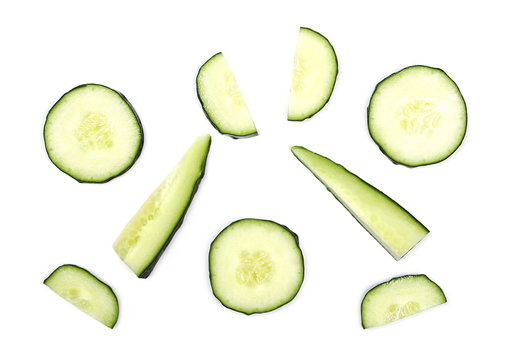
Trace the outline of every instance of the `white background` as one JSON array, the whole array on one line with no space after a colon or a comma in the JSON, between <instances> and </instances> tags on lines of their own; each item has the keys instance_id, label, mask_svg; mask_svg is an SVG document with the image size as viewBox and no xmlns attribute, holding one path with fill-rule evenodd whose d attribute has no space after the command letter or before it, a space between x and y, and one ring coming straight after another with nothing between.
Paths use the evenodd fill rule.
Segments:
<instances>
[{"instance_id":1,"label":"white background","mask_svg":"<svg viewBox=\"0 0 511 360\"><path fill-rule=\"evenodd\" d=\"M0 350L1 359L293 359L351 359L508 358L510 313L509 260L511 249L509 238L509 107L511 70L509 10L505 2L433 1L253 1L163 2L149 1L19 1L1 1L0 14L1 187L0 192L1 231ZM366 125L366 107L375 84L387 75L413 63L441 67L457 82L468 105L469 123L465 142L451 158L439 164L412 169L392 164L370 139ZM145 147L135 166L122 176L104 185L80 184L59 171L45 155L42 132L46 112L63 93L81 83L102 83L124 93L141 117L145 133ZM248 316L225 309L213 296L209 285L207 256L211 240L231 221L245 217L268 218L287 225L299 235L307 269L304 284L295 300L272 313ZM214 136L206 174L184 223L148 280L137 279L111 249L112 243L132 215L172 168L195 138L205 132ZM432 234L397 263L288 151L291 145L303 145L342 164L398 201L429 228ZM299 25L310 27L324 34L336 48L341 70L330 103L318 114L304 123L286 122L288 90ZM222 50L235 73L260 134L257 138L234 140L216 133L204 116L195 93L195 75L202 62ZM366 330L360 326L360 302L367 289L394 276L424 272L444 289L449 303L388 326ZM114 288L120 300L120 319L112 331L77 310L42 284L43 279L57 266L70 262L91 270Z\"/></svg>"}]
</instances>

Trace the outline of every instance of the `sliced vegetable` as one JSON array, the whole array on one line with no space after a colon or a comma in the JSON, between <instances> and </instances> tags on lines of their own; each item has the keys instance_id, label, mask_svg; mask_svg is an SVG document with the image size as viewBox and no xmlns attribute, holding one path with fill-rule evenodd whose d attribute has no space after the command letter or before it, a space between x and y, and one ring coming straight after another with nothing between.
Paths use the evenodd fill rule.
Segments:
<instances>
[{"instance_id":1,"label":"sliced vegetable","mask_svg":"<svg viewBox=\"0 0 511 360\"><path fill-rule=\"evenodd\" d=\"M397 277L378 285L367 292L362 302L361 308L362 322L363 329L386 324L410 316L435 306L446 302L447 300L441 288L425 275L406 275L408 276Z\"/></svg>"},{"instance_id":2,"label":"sliced vegetable","mask_svg":"<svg viewBox=\"0 0 511 360\"><path fill-rule=\"evenodd\" d=\"M248 109L234 75L227 62L222 52L216 54L203 64L199 71L196 79L197 93L203 109L207 117L213 126L221 133L236 138L253 136L257 135L257 130Z\"/></svg>"},{"instance_id":3,"label":"sliced vegetable","mask_svg":"<svg viewBox=\"0 0 511 360\"><path fill-rule=\"evenodd\" d=\"M298 42L294 58L293 74L288 107L288 120L293 121L301 121L312 116L321 110L329 100L333 91L338 72L338 64L335 52L329 41L322 35L315 31L301 26L300 30Z\"/></svg>"},{"instance_id":4,"label":"sliced vegetable","mask_svg":"<svg viewBox=\"0 0 511 360\"><path fill-rule=\"evenodd\" d=\"M141 123L134 109L125 97L120 93L105 86L96 84L85 84L77 87L64 94L51 109L47 116L44 128L44 138L46 150L50 159L59 169L79 182L98 183L104 183L124 173L135 163L141 152L143 144L143 132Z\"/></svg>"},{"instance_id":5,"label":"sliced vegetable","mask_svg":"<svg viewBox=\"0 0 511 360\"><path fill-rule=\"evenodd\" d=\"M424 66L411 66L389 76L378 84L371 98L368 110L368 124L370 135L380 148L393 162L413 167L436 163L444 160L452 154L461 144L465 136L467 125L467 112L465 102L456 84L443 70Z\"/></svg>"},{"instance_id":6,"label":"sliced vegetable","mask_svg":"<svg viewBox=\"0 0 511 360\"><path fill-rule=\"evenodd\" d=\"M47 286L60 296L81 310L110 328L114 327L118 319L119 309L117 297L110 287L88 271L75 265L66 264L59 267L50 274L43 282Z\"/></svg>"},{"instance_id":7,"label":"sliced vegetable","mask_svg":"<svg viewBox=\"0 0 511 360\"><path fill-rule=\"evenodd\" d=\"M335 197L355 218L397 261L414 247L430 231L396 202L380 191L340 165L303 147L293 146L292 151L299 161L309 169L318 180L322 182Z\"/></svg>"},{"instance_id":8,"label":"sliced vegetable","mask_svg":"<svg viewBox=\"0 0 511 360\"><path fill-rule=\"evenodd\" d=\"M304 277L304 266L302 253L299 246L297 235L286 227L269 220L249 219L243 219L232 223L219 234L211 245L209 256L209 266L211 285L214 294L223 305L233 310L247 314L259 313L271 311L291 301L299 291Z\"/></svg>"},{"instance_id":9,"label":"sliced vegetable","mask_svg":"<svg viewBox=\"0 0 511 360\"><path fill-rule=\"evenodd\" d=\"M143 278L148 277L162 254L181 225L187 210L195 194L204 175L207 158L210 148L211 138L208 134L198 138L192 145L176 167L166 178L163 182L150 196L126 226L117 239L113 246L116 252L120 257L138 277Z\"/></svg>"}]
</instances>

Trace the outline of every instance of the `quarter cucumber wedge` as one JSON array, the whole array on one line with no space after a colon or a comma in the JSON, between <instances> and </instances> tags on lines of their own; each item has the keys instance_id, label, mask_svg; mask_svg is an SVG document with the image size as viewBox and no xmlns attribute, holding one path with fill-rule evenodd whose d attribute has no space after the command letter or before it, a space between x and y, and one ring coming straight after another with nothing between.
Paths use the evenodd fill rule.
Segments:
<instances>
[{"instance_id":1,"label":"quarter cucumber wedge","mask_svg":"<svg viewBox=\"0 0 511 360\"><path fill-rule=\"evenodd\" d=\"M55 270L44 280L44 284L60 296L81 310L110 328L114 327L118 319L119 309L117 297L110 287L88 271L75 265L66 264L59 267Z\"/></svg>"},{"instance_id":2,"label":"quarter cucumber wedge","mask_svg":"<svg viewBox=\"0 0 511 360\"><path fill-rule=\"evenodd\" d=\"M308 168L318 180L322 182L335 197L355 218L396 260L400 259L428 234L428 229L417 220L411 214L389 197L348 170L341 165L334 162L301 146L293 146L292 152L302 164Z\"/></svg>"},{"instance_id":3,"label":"quarter cucumber wedge","mask_svg":"<svg viewBox=\"0 0 511 360\"><path fill-rule=\"evenodd\" d=\"M294 57L293 74L288 107L288 120L293 121L302 121L312 116L321 110L329 100L333 91L338 72L338 63L336 54L331 44L324 36L309 28L301 27L300 29L298 42Z\"/></svg>"},{"instance_id":4,"label":"quarter cucumber wedge","mask_svg":"<svg viewBox=\"0 0 511 360\"><path fill-rule=\"evenodd\" d=\"M120 93L105 86L96 84L85 84L77 87L64 94L51 109L47 116L44 128L44 138L46 150L50 159L59 169L79 182L98 183L104 183L124 173L135 163L141 152L143 144L143 132L141 123L134 109L125 97Z\"/></svg>"},{"instance_id":5,"label":"quarter cucumber wedge","mask_svg":"<svg viewBox=\"0 0 511 360\"><path fill-rule=\"evenodd\" d=\"M221 133L236 138L248 137L257 135L257 130L248 109L234 75L221 51L213 56L203 64L198 73L196 80L196 85L198 97L206 116L214 127Z\"/></svg>"},{"instance_id":6,"label":"quarter cucumber wedge","mask_svg":"<svg viewBox=\"0 0 511 360\"><path fill-rule=\"evenodd\" d=\"M362 302L361 307L362 324L363 328L369 328L393 322L446 302L447 300L441 288L425 275L406 275L408 276L397 277L378 285L367 292Z\"/></svg>"},{"instance_id":7,"label":"quarter cucumber wedge","mask_svg":"<svg viewBox=\"0 0 511 360\"><path fill-rule=\"evenodd\" d=\"M436 163L444 160L452 154L461 144L465 136L467 125L467 111L465 102L456 84L443 70L424 66L411 66L387 77L377 85L371 98L368 110L368 124L370 135L380 148L393 162L413 167Z\"/></svg>"},{"instance_id":8,"label":"quarter cucumber wedge","mask_svg":"<svg viewBox=\"0 0 511 360\"><path fill-rule=\"evenodd\" d=\"M192 145L176 167L150 196L126 226L113 245L114 249L119 256L139 278L147 278L151 272L183 221L184 217L204 175L208 153L210 148L211 138L208 134L198 138Z\"/></svg>"},{"instance_id":9,"label":"quarter cucumber wedge","mask_svg":"<svg viewBox=\"0 0 511 360\"><path fill-rule=\"evenodd\" d=\"M211 245L209 256L209 267L211 284L214 295L224 306L233 310L247 314L261 313L271 311L291 301L299 291L304 277L304 265L302 253L298 244L298 236L286 227L269 220L251 219L243 219L232 223L217 236Z\"/></svg>"}]
</instances>

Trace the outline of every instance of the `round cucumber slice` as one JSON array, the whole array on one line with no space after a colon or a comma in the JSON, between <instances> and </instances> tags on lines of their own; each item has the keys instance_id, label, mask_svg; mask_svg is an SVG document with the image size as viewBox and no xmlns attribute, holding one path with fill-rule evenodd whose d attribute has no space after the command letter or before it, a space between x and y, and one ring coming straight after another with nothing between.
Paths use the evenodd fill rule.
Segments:
<instances>
[{"instance_id":1,"label":"round cucumber slice","mask_svg":"<svg viewBox=\"0 0 511 360\"><path fill-rule=\"evenodd\" d=\"M427 165L443 161L453 153L461 144L465 135L467 126L467 112L465 102L456 84L443 70L426 66L411 66L391 75L380 82L376 87L370 101L368 109L368 124L370 135L380 148L393 162L412 167Z\"/></svg>"},{"instance_id":2,"label":"round cucumber slice","mask_svg":"<svg viewBox=\"0 0 511 360\"><path fill-rule=\"evenodd\" d=\"M288 108L288 121L302 121L313 116L323 108L329 100L333 91L338 73L338 63L335 51L328 39L319 33L309 28L301 27L298 41L294 57L293 73Z\"/></svg>"},{"instance_id":3,"label":"round cucumber slice","mask_svg":"<svg viewBox=\"0 0 511 360\"><path fill-rule=\"evenodd\" d=\"M60 296L81 310L112 329L117 322L119 311L119 307L117 297L111 288L87 270L75 265L66 264L59 267L55 270L44 280L44 284L50 288Z\"/></svg>"},{"instance_id":4,"label":"round cucumber slice","mask_svg":"<svg viewBox=\"0 0 511 360\"><path fill-rule=\"evenodd\" d=\"M256 219L243 219L232 223L223 230L215 239L211 245L209 256L209 267L211 284L214 295L224 306L233 310L247 314L261 313L271 311L291 301L299 291L304 277L304 267L303 256L298 243L298 236L286 227L272 221Z\"/></svg>"},{"instance_id":5,"label":"round cucumber slice","mask_svg":"<svg viewBox=\"0 0 511 360\"><path fill-rule=\"evenodd\" d=\"M367 292L361 304L362 324L363 328L368 328L385 324L399 320L443 303L447 301L445 295L440 287L425 275L410 275L394 278L386 282L379 284Z\"/></svg>"},{"instance_id":6,"label":"round cucumber slice","mask_svg":"<svg viewBox=\"0 0 511 360\"><path fill-rule=\"evenodd\" d=\"M46 150L50 159L59 169L79 182L96 183L104 183L124 173L135 163L141 152L143 144L143 132L141 123L134 109L125 97L120 93L105 86L96 84L86 84L77 87L64 94L51 109L47 116L44 128L44 138Z\"/></svg>"}]
</instances>

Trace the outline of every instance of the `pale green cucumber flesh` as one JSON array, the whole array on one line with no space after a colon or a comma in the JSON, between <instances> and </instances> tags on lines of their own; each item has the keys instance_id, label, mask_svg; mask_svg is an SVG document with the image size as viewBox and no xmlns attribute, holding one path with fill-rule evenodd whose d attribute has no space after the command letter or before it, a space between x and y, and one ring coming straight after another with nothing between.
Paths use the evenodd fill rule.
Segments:
<instances>
[{"instance_id":1,"label":"pale green cucumber flesh","mask_svg":"<svg viewBox=\"0 0 511 360\"><path fill-rule=\"evenodd\" d=\"M248 137L257 135L257 130L251 116L233 72L230 68L223 54L217 53L202 65L198 73L196 80L197 95L204 111L211 124L221 133L235 138Z\"/></svg>"},{"instance_id":2,"label":"pale green cucumber flesh","mask_svg":"<svg viewBox=\"0 0 511 360\"><path fill-rule=\"evenodd\" d=\"M120 257L138 277L145 278L150 274L158 260L180 226L203 177L212 137L205 135L198 138L191 146L178 164L146 201L125 227L113 245L114 249Z\"/></svg>"},{"instance_id":3,"label":"pale green cucumber flesh","mask_svg":"<svg viewBox=\"0 0 511 360\"><path fill-rule=\"evenodd\" d=\"M99 183L107 182L127 171L134 163L140 155L143 144L143 132L141 124L136 112L126 98L120 93L105 86L96 84L85 84L77 87L64 94L51 109L47 116L44 128L44 138L46 151L51 161L62 171L80 182Z\"/></svg>"},{"instance_id":4,"label":"pale green cucumber flesh","mask_svg":"<svg viewBox=\"0 0 511 360\"><path fill-rule=\"evenodd\" d=\"M443 161L456 151L463 141L467 126L467 111L465 102L461 93L455 82L442 70L424 66L411 66L391 75L383 80L376 86L368 107L368 127L371 136L382 151L395 163L413 167L427 165Z\"/></svg>"},{"instance_id":5,"label":"pale green cucumber flesh","mask_svg":"<svg viewBox=\"0 0 511 360\"><path fill-rule=\"evenodd\" d=\"M300 28L299 37L294 57L293 72L288 108L288 120L293 121L301 121L311 117L322 109L329 100L334 88L338 72L338 63L336 54L331 44L324 36L313 30L304 27Z\"/></svg>"},{"instance_id":6,"label":"pale green cucumber flesh","mask_svg":"<svg viewBox=\"0 0 511 360\"><path fill-rule=\"evenodd\" d=\"M291 301L299 291L304 277L304 262L297 235L286 227L269 220L251 219L243 219L232 223L217 236L211 245L209 256L209 266L211 286L215 297L226 307L248 315L271 311Z\"/></svg>"},{"instance_id":7,"label":"pale green cucumber flesh","mask_svg":"<svg viewBox=\"0 0 511 360\"><path fill-rule=\"evenodd\" d=\"M447 300L444 293L440 287L426 276L427 275L409 275L395 278L376 286L367 292L361 304L361 310L362 324L363 328L368 328L390 323L415 314L446 302Z\"/></svg>"},{"instance_id":8,"label":"pale green cucumber flesh","mask_svg":"<svg viewBox=\"0 0 511 360\"><path fill-rule=\"evenodd\" d=\"M292 151L299 161L310 170L313 174L357 220L397 261L414 247L418 242L428 234L428 229L417 220L411 214L389 197L342 166L321 155L315 153L303 147L295 146Z\"/></svg>"},{"instance_id":9,"label":"pale green cucumber flesh","mask_svg":"<svg viewBox=\"0 0 511 360\"><path fill-rule=\"evenodd\" d=\"M117 321L119 312L118 300L114 292L110 287L88 271L75 265L66 264L59 267L55 270L44 280L44 284L46 285L56 293L63 298L108 327L113 328Z\"/></svg>"}]
</instances>

